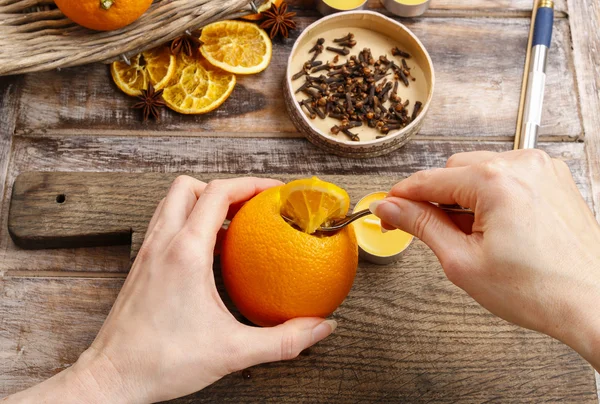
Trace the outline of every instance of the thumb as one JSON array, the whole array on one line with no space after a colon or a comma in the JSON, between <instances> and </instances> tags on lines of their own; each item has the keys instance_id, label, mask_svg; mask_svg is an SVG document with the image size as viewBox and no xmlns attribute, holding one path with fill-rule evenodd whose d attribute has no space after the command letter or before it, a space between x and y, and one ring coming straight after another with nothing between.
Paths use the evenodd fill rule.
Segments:
<instances>
[{"instance_id":1,"label":"thumb","mask_svg":"<svg viewBox=\"0 0 600 404\"><path fill-rule=\"evenodd\" d=\"M275 327L265 328L247 327L248 332L246 346L249 362L246 366L251 366L262 363L293 359L299 355L301 351L313 345L329 336L337 328L337 322L334 320L325 320L321 318L295 318Z\"/></svg>"},{"instance_id":2,"label":"thumb","mask_svg":"<svg viewBox=\"0 0 600 404\"><path fill-rule=\"evenodd\" d=\"M370 207L371 212L380 218L384 224L407 232L419 238L432 249L443 265L450 258L448 254L456 254L466 249L466 239L467 235L460 230L448 215L430 203L424 202L418 202L396 197L389 197L382 200L373 202Z\"/></svg>"}]
</instances>

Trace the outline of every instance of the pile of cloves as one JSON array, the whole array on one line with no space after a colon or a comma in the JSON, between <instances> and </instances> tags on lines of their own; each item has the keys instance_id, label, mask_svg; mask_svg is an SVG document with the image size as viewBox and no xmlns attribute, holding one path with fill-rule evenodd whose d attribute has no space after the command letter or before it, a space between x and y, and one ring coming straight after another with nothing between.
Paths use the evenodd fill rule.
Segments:
<instances>
[{"instance_id":1,"label":"pile of cloves","mask_svg":"<svg viewBox=\"0 0 600 404\"><path fill-rule=\"evenodd\" d=\"M408 112L409 100L403 100L397 95L400 81L407 87L416 80L411 74L411 69L405 60L411 58L410 54L396 47L391 50L392 56L401 58L401 65L384 55L374 58L370 49L365 48L356 55L350 56L345 63L338 64L340 56L348 56L356 43L353 33L342 38L334 39L335 46L325 46L325 39L319 38L314 46L308 52L313 55L303 66L302 70L293 76L293 81L305 77L305 82L297 89L296 94L301 93L309 97L299 102L303 110L311 119L328 117L341 121L330 129L332 134L344 133L353 141L360 141L359 136L350 130L365 125L380 131L379 139L393 130L401 129L411 123L418 115L422 107L422 102L415 102L412 113ZM331 61L323 62L316 59L326 51L337 54Z\"/></svg>"}]
</instances>

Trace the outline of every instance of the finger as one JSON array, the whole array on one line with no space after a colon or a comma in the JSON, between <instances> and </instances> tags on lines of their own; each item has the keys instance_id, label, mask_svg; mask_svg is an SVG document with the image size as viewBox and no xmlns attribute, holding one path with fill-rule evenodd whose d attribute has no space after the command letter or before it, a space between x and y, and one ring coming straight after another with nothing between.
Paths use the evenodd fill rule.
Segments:
<instances>
[{"instance_id":1,"label":"finger","mask_svg":"<svg viewBox=\"0 0 600 404\"><path fill-rule=\"evenodd\" d=\"M443 211L429 203L419 202L393 197L389 197L383 200L374 202L370 207L371 211L387 224L414 235L430 247L444 266L446 262L466 260L468 256L464 254L469 248L467 237Z\"/></svg>"},{"instance_id":2,"label":"finger","mask_svg":"<svg viewBox=\"0 0 600 404\"><path fill-rule=\"evenodd\" d=\"M477 195L480 188L485 185L485 181L481 180L479 175L476 170L471 167L458 167L454 168L445 168L421 171L394 185L388 196L395 197L417 201L430 202L428 201L444 204L458 204L468 208L474 209L477 201Z\"/></svg>"},{"instance_id":3,"label":"finger","mask_svg":"<svg viewBox=\"0 0 600 404\"><path fill-rule=\"evenodd\" d=\"M164 204L165 198L162 198L157 207L149 223L147 230L145 234L144 239L145 240L152 231L154 228L161 211Z\"/></svg>"},{"instance_id":4,"label":"finger","mask_svg":"<svg viewBox=\"0 0 600 404\"><path fill-rule=\"evenodd\" d=\"M464 233L468 235L472 234L473 232L474 216L465 214L449 213L448 212L448 216L453 223Z\"/></svg>"},{"instance_id":5,"label":"finger","mask_svg":"<svg viewBox=\"0 0 600 404\"><path fill-rule=\"evenodd\" d=\"M247 177L224 180L218 180L210 183L197 201L182 231L182 236L196 246L201 246L205 250L198 252L212 255L215 246L217 234L226 219L230 206L245 202L266 189L283 184L277 180Z\"/></svg>"},{"instance_id":6,"label":"finger","mask_svg":"<svg viewBox=\"0 0 600 404\"><path fill-rule=\"evenodd\" d=\"M188 217L192 211L198 199L201 195L206 187L206 183L191 177L183 175L176 178L173 182L169 190L160 213L153 227L152 236L154 240L171 240L183 227Z\"/></svg>"},{"instance_id":7,"label":"finger","mask_svg":"<svg viewBox=\"0 0 600 404\"><path fill-rule=\"evenodd\" d=\"M226 234L226 229L222 228L220 228L217 234L215 246L213 255L217 256L221 254L222 243L224 238Z\"/></svg>"},{"instance_id":8,"label":"finger","mask_svg":"<svg viewBox=\"0 0 600 404\"><path fill-rule=\"evenodd\" d=\"M325 320L321 318L295 318L275 327L267 328L246 327L242 337L242 343L247 353L242 367L248 367L263 363L294 359L304 350L329 336L337 327L337 322L334 320Z\"/></svg>"},{"instance_id":9,"label":"finger","mask_svg":"<svg viewBox=\"0 0 600 404\"><path fill-rule=\"evenodd\" d=\"M494 158L498 157L499 153L487 151L475 151L473 152L468 152L458 153L451 156L447 161L446 166L447 168L456 167L461 167L473 165L488 161Z\"/></svg>"}]
</instances>

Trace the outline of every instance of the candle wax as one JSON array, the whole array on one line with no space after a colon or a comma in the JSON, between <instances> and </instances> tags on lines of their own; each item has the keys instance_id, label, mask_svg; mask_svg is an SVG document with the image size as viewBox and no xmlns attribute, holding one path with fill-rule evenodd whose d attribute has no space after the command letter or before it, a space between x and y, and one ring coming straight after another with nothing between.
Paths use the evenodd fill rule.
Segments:
<instances>
[{"instance_id":1,"label":"candle wax","mask_svg":"<svg viewBox=\"0 0 600 404\"><path fill-rule=\"evenodd\" d=\"M332 7L339 10L352 10L362 5L365 1L366 0L324 0L325 3L331 7Z\"/></svg>"},{"instance_id":2,"label":"candle wax","mask_svg":"<svg viewBox=\"0 0 600 404\"><path fill-rule=\"evenodd\" d=\"M404 250L411 243L413 236L400 230L395 230L382 233L380 220L374 215L369 215L354 222L354 228L359 246L365 251L373 255L381 257L389 257L397 254ZM367 196L360 201L354 209L354 212L368 208L371 203L377 200L383 199L388 195L384 192L379 192Z\"/></svg>"}]
</instances>

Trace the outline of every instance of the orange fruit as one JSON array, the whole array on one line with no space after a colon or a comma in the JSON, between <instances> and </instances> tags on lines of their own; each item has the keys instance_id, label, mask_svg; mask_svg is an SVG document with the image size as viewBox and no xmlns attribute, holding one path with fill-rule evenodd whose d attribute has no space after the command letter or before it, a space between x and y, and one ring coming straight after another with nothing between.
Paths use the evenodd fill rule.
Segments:
<instances>
[{"instance_id":1,"label":"orange fruit","mask_svg":"<svg viewBox=\"0 0 600 404\"><path fill-rule=\"evenodd\" d=\"M57 7L71 20L80 25L90 29L102 31L115 30L121 28L130 24L139 18L152 4L152 0L54 0Z\"/></svg>"},{"instance_id":2,"label":"orange fruit","mask_svg":"<svg viewBox=\"0 0 600 404\"><path fill-rule=\"evenodd\" d=\"M171 53L169 46L161 46L144 52L131 58L129 66L126 62L119 61L111 63L111 73L114 83L125 93L132 96L141 96L141 91L147 89L150 82L156 90L163 89L171 80L176 70L176 58Z\"/></svg>"},{"instance_id":3,"label":"orange fruit","mask_svg":"<svg viewBox=\"0 0 600 404\"><path fill-rule=\"evenodd\" d=\"M267 33L255 24L249 22L225 20L209 24L203 28L200 38L203 44L200 50L203 56L213 65L231 73L245 75L258 73L266 69L270 63L272 56L272 42Z\"/></svg>"},{"instance_id":4,"label":"orange fruit","mask_svg":"<svg viewBox=\"0 0 600 404\"><path fill-rule=\"evenodd\" d=\"M222 274L227 292L242 315L255 324L262 326L273 326L297 317L326 317L335 311L349 293L354 280L358 263L358 247L353 227L349 226L333 234L309 234L294 227L282 218L281 209L287 202L281 199L288 185L269 189L261 193L246 203L233 218L223 240L221 255Z\"/></svg>"},{"instance_id":5,"label":"orange fruit","mask_svg":"<svg viewBox=\"0 0 600 404\"><path fill-rule=\"evenodd\" d=\"M175 72L170 82L163 92L163 100L170 109L183 114L202 114L210 112L222 105L232 92L236 84L236 76L211 65L199 53L191 57L182 52L177 56Z\"/></svg>"},{"instance_id":6,"label":"orange fruit","mask_svg":"<svg viewBox=\"0 0 600 404\"><path fill-rule=\"evenodd\" d=\"M245 20L252 21L257 21L262 19L263 17L261 13L270 9L271 5L273 4L277 6L280 6L283 1L284 0L274 0L270 1L267 1L262 5L258 8L259 13L255 14L251 14L243 17L240 17Z\"/></svg>"}]
</instances>

